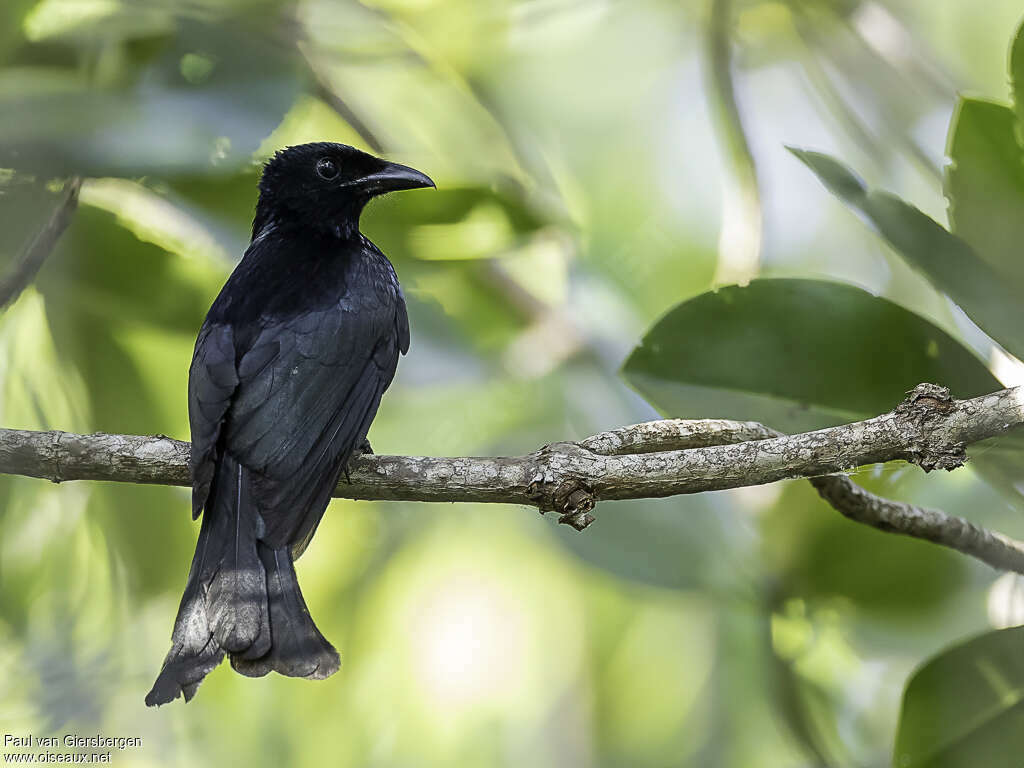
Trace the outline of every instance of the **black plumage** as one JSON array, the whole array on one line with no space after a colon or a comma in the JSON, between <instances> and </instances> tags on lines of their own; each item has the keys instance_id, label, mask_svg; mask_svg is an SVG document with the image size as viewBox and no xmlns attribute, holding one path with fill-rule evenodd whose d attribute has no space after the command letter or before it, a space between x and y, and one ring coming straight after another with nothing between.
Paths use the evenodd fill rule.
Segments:
<instances>
[{"instance_id":1,"label":"black plumage","mask_svg":"<svg viewBox=\"0 0 1024 768\"><path fill-rule=\"evenodd\" d=\"M434 185L423 173L367 155L345 145L320 143L291 147L276 154L264 168L250 246L211 307L199 333L189 376L189 413L192 439L193 517L203 516L199 537L172 635L172 647L146 700L147 706L169 702L181 694L189 701L202 679L228 654L235 670L258 677L273 670L289 676L323 678L338 670L340 656L313 623L298 586L293 563L310 541L351 455L363 444L381 399L409 345L408 315L397 277L388 259L358 231L360 213L369 199L386 192Z\"/></svg>"}]
</instances>

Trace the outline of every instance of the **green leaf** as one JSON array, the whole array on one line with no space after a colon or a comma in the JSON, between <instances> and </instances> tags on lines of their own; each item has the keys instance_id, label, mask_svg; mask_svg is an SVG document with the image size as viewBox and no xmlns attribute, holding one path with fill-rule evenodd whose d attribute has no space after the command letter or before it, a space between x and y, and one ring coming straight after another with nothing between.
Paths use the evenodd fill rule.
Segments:
<instances>
[{"instance_id":1,"label":"green leaf","mask_svg":"<svg viewBox=\"0 0 1024 768\"><path fill-rule=\"evenodd\" d=\"M951 125L948 152L951 162L947 170L945 188L949 203L949 215L952 230L971 245L977 255L1010 281L1010 285L1017 295L1024 293L1024 261L1021 257L1024 235L1024 154L1016 136L1017 118L1012 108L984 100L962 98Z\"/></svg>"},{"instance_id":2,"label":"green leaf","mask_svg":"<svg viewBox=\"0 0 1024 768\"><path fill-rule=\"evenodd\" d=\"M1015 110L1020 123L1024 125L1024 23L1023 21L1016 31L1014 40L1011 46L1009 68Z\"/></svg>"},{"instance_id":3,"label":"green leaf","mask_svg":"<svg viewBox=\"0 0 1024 768\"><path fill-rule=\"evenodd\" d=\"M938 327L892 302L850 285L813 280L767 279L704 294L677 306L650 329L624 366L623 376L665 415L676 417L716 417L757 420L788 432L809 430L883 413L893 408L910 388L923 381L943 383L958 397L970 397L1001 389L1001 385L972 353Z\"/></svg>"},{"instance_id":4,"label":"green leaf","mask_svg":"<svg viewBox=\"0 0 1024 768\"><path fill-rule=\"evenodd\" d=\"M895 768L1004 768L1020 766L1024 744L1024 626L987 633L930 659L910 678L905 691L893 762Z\"/></svg>"},{"instance_id":5,"label":"green leaf","mask_svg":"<svg viewBox=\"0 0 1024 768\"><path fill-rule=\"evenodd\" d=\"M1024 357L1024 335L1021 331L1020 312L1020 292L986 262L980 259L969 245L914 207L884 191L868 190L862 181L846 166L825 154L789 148L795 155L814 171L829 190L857 212L905 259L924 274L937 289L947 294L989 335L1017 357Z\"/></svg>"}]
</instances>

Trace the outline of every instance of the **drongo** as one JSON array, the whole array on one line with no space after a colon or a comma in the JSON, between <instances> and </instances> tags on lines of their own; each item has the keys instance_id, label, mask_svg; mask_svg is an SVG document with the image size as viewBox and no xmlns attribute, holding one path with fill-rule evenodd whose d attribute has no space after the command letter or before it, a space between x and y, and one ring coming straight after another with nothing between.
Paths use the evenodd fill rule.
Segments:
<instances>
[{"instance_id":1,"label":"drongo","mask_svg":"<svg viewBox=\"0 0 1024 768\"><path fill-rule=\"evenodd\" d=\"M285 148L268 161L262 174L250 245L211 307L199 332L189 373L188 404L192 444L191 461L193 518L203 515L199 537L172 634L172 646L146 702L152 707L182 696L189 701L202 680L227 654L235 671L254 677L273 671L293 677L326 678L339 668L339 654L314 625L298 585L293 562L309 543L349 459L362 446L381 399L410 340L406 305L391 262L359 230L360 213L371 198L393 191L435 186L425 174L340 144L316 143Z\"/></svg>"}]
</instances>

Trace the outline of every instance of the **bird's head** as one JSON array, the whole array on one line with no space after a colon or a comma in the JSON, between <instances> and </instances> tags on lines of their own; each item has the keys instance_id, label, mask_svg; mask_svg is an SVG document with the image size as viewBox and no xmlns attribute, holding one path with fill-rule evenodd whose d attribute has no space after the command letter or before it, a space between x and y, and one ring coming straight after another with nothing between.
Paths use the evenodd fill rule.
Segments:
<instances>
[{"instance_id":1,"label":"bird's head","mask_svg":"<svg viewBox=\"0 0 1024 768\"><path fill-rule=\"evenodd\" d=\"M372 198L393 191L436 186L428 176L412 168L380 159L344 144L320 142L293 146L278 151L265 165L259 186L260 193L253 228L254 238L269 222L290 223L339 236L351 236L358 232L359 217L364 207Z\"/></svg>"}]
</instances>

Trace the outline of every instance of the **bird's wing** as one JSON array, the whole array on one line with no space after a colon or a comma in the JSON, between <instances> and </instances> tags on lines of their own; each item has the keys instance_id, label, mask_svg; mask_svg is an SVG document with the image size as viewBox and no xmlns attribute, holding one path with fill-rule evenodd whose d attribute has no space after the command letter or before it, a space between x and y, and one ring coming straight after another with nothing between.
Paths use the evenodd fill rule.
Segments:
<instances>
[{"instance_id":1,"label":"bird's wing","mask_svg":"<svg viewBox=\"0 0 1024 768\"><path fill-rule=\"evenodd\" d=\"M314 531L336 481L351 453L365 437L382 395L394 376L400 350L407 347L405 307L399 296L388 302L373 296L362 300L350 294L335 304L290 317L267 321L237 362L238 383L226 417L223 444L233 457L255 474L254 497L266 526L261 538L275 548L286 545L300 549Z\"/></svg>"},{"instance_id":2,"label":"bird's wing","mask_svg":"<svg viewBox=\"0 0 1024 768\"><path fill-rule=\"evenodd\" d=\"M204 324L198 336L189 375L188 407L192 441L190 464L193 481L193 520L200 515L207 501L214 476L218 457L218 444L224 421L239 381L236 368L236 352L231 326L219 324Z\"/></svg>"}]
</instances>

